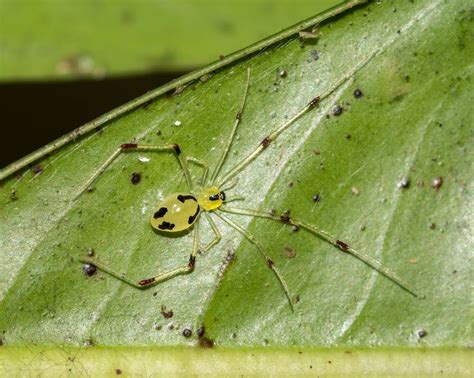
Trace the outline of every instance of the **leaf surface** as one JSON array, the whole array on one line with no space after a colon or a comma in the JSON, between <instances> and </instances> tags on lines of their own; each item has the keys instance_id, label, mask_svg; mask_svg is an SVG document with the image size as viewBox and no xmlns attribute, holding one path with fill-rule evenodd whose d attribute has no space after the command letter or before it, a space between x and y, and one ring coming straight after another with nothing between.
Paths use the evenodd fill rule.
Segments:
<instances>
[{"instance_id":1,"label":"leaf surface","mask_svg":"<svg viewBox=\"0 0 474 378\"><path fill-rule=\"evenodd\" d=\"M472 334L469 312L472 269L472 158L467 149L472 143L472 56L472 13L468 2L386 2L361 6L320 24L321 36L317 43L304 43L294 36L272 45L257 54L239 60L181 89L178 94L159 97L116 118L37 162L35 175L30 169L4 180L1 187L0 240L0 328L4 345L100 346L173 346L196 345L197 339L182 336L183 328L191 328L196 335L195 319L205 322L207 337L220 347L347 348L468 347ZM292 312L277 280L253 246L227 225L217 220L223 239L214 249L198 257L194 273L173 279L143 292L101 272L86 278L78 261L91 247L102 261L138 280L186 263L192 247L192 234L171 238L153 233L148 221L160 198L186 188L175 157L166 154L124 153L94 184L95 190L73 200L80 187L121 143L135 141L149 144L178 143L185 154L207 160L212 168L217 162L232 127L242 97L247 69L251 69L249 97L224 172L253 150L270 131L301 109L314 97L326 93L319 106L302 117L239 175L239 183L227 193L243 195L246 201L233 205L280 213L289 208L293 217L315 224L376 259L412 285L421 298L415 298L361 262L308 233L276 222L239 216L231 216L261 242L299 301ZM223 260L233 250L236 260L229 266L217 288ZM201 228L203 243L211 240L212 234L205 222ZM141 182L135 186L130 182L133 171L141 173ZM168 320L161 313L162 305L174 312ZM342 114L335 115L334 107L341 106ZM357 88L363 96L353 96Z\"/></svg>"}]
</instances>

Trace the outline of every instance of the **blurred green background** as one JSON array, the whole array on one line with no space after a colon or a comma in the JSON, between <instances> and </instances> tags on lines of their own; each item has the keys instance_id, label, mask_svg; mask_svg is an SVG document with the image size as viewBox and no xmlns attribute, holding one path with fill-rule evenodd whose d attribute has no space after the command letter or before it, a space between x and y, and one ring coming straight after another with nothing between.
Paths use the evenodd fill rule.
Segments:
<instances>
[{"instance_id":1,"label":"blurred green background","mask_svg":"<svg viewBox=\"0 0 474 378\"><path fill-rule=\"evenodd\" d=\"M228 1L212 0L101 0L64 1L60 0L0 0L0 100L2 104L2 130L8 139L14 141L21 139L21 143L9 143L0 154L0 168L20 158L73 129L126 102L183 74L260 40L310 16L317 14L341 2L336 0L232 0Z\"/></svg>"}]
</instances>

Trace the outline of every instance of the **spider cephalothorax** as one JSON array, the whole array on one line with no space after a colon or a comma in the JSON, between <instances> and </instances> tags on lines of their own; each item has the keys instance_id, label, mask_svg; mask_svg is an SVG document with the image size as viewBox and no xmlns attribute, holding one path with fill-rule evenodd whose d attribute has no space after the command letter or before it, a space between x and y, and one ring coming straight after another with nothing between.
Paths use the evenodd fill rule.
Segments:
<instances>
[{"instance_id":1,"label":"spider cephalothorax","mask_svg":"<svg viewBox=\"0 0 474 378\"><path fill-rule=\"evenodd\" d=\"M165 232L178 232L183 231L191 227L198 218L201 211L212 211L218 209L224 202L226 197L224 192L215 187L205 187L197 197L191 194L185 193L175 193L169 196L160 202L151 219L151 224L154 229Z\"/></svg>"}]
</instances>

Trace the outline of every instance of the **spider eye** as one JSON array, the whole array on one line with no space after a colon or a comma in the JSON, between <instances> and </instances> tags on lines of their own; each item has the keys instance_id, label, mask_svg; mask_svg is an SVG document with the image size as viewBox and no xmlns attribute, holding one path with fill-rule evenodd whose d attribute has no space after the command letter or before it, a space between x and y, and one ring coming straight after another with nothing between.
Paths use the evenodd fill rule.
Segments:
<instances>
[{"instance_id":1,"label":"spider eye","mask_svg":"<svg viewBox=\"0 0 474 378\"><path fill-rule=\"evenodd\" d=\"M219 198L219 194L216 194L211 196L210 195L209 200L214 201L218 200Z\"/></svg>"}]
</instances>

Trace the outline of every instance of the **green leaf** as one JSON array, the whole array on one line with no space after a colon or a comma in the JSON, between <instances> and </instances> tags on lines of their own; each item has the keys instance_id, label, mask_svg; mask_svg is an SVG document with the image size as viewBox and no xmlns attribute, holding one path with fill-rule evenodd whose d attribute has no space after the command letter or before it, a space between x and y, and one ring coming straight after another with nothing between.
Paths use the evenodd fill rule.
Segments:
<instances>
[{"instance_id":1,"label":"green leaf","mask_svg":"<svg viewBox=\"0 0 474 378\"><path fill-rule=\"evenodd\" d=\"M432 371L435 366L450 374L468 374L470 361L466 354L447 350L467 347L471 341L470 298L472 235L471 212L472 158L467 149L472 142L472 62L473 52L472 11L468 1L384 2L351 8L352 3L292 28L115 110L0 172L3 182L0 191L0 328L4 362L15 355L19 366L31 360L22 351L35 344L46 351L31 366L44 367L53 361L67 369L75 350L61 348L94 344L108 349L77 350L80 362L69 368L91 370L105 359L111 369L121 356L142 362L131 372L146 372L158 363L149 355L142 357L133 347L144 346L170 359L175 372L188 363L199 369L199 355L183 353L183 346L197 345L195 319L205 322L206 334L219 348L202 359L212 365L222 361L227 371L248 371L238 347L255 354L250 361L255 371L273 347L284 349L270 357L275 369L299 369L289 363L301 351L315 359L320 349L342 363L332 371L389 372L393 361L416 361L410 371ZM277 221L231 216L261 242L299 300L293 313L277 280L253 246L218 219L223 240L208 253L198 256L194 273L170 280L146 291L138 290L102 272L86 277L78 261L92 247L99 259L138 280L188 262L193 235L172 238L154 234L148 222L161 197L186 188L176 160L171 154L125 153L94 183L95 190L73 200L87 180L121 143L135 141L150 144L179 143L183 153L204 159L215 166L231 129L242 98L248 67L251 71L249 96L225 171L253 150L276 127L303 108L315 96L327 94L316 108L305 114L240 175L239 183L228 194L242 194L246 201L232 205L281 212L289 208L293 217L315 224L381 262L415 288L417 299L361 262L302 229L296 232ZM319 22L321 35L317 43L302 42L294 33ZM214 291L227 251L235 251L235 260L222 276L222 282ZM201 228L203 243L213 238L205 222ZM357 352L360 359L344 358L341 349ZM161 313L162 305L173 311L173 318L165 319ZM131 173L140 171L141 183L132 185ZM173 85L180 88L174 95L161 95ZM190 339L181 334L185 327L195 331ZM36 159L34 171L20 169ZM165 352L155 346L179 346ZM343 108L342 114L334 115L335 105ZM353 93L357 88L363 95L356 98ZM301 368L310 369L303 358Z\"/></svg>"},{"instance_id":2,"label":"green leaf","mask_svg":"<svg viewBox=\"0 0 474 378\"><path fill-rule=\"evenodd\" d=\"M49 78L65 78L90 77L101 78L105 76L143 73L152 71L169 72L188 71L230 53L296 22L309 15L316 14L341 2L340 0L280 0L276 2L265 0L199 0L150 1L140 0L122 0L108 1L82 0L74 3L61 1L29 1L1 0L0 5L0 14L4 15L0 24L0 80L35 80Z\"/></svg>"}]
</instances>

